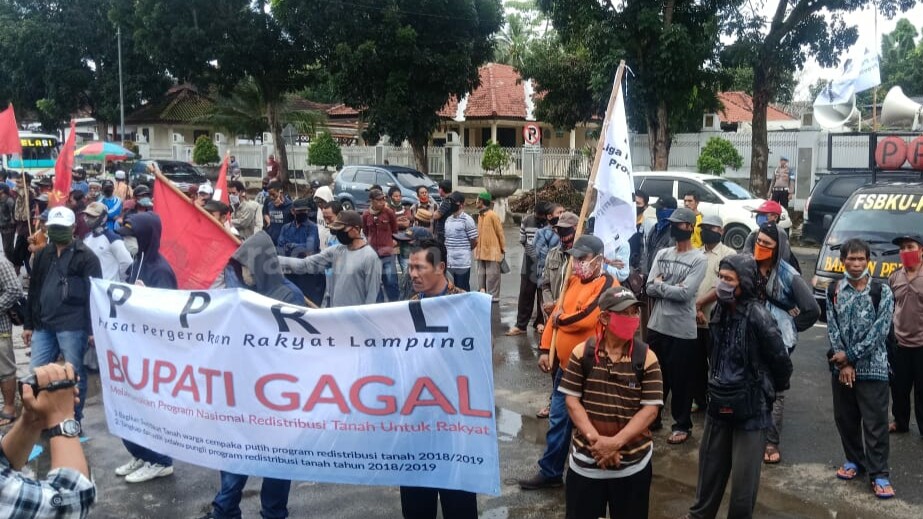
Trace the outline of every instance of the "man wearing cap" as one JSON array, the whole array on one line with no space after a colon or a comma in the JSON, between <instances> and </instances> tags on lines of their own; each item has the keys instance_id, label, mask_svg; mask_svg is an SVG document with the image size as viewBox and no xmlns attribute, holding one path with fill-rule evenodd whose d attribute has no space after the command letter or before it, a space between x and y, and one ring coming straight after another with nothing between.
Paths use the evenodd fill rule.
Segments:
<instances>
[{"instance_id":1,"label":"man wearing cap","mask_svg":"<svg viewBox=\"0 0 923 519\"><path fill-rule=\"evenodd\" d=\"M77 167L72 169L72 177L71 190L78 190L84 193L84 195L88 194L89 186L86 180L86 170L82 167Z\"/></svg>"},{"instance_id":2,"label":"man wearing cap","mask_svg":"<svg viewBox=\"0 0 923 519\"><path fill-rule=\"evenodd\" d=\"M106 227L107 213L106 207L102 203L92 202L83 211L89 231L81 237L84 243L96 256L99 260L103 279L113 281L125 281L127 272L132 263L132 257L120 235Z\"/></svg>"},{"instance_id":3,"label":"man wearing cap","mask_svg":"<svg viewBox=\"0 0 923 519\"><path fill-rule=\"evenodd\" d=\"M794 172L789 169L787 157L782 156L779 165L775 170L770 180L770 188L767 197L778 203L783 207L787 207L790 195L794 193L794 183L795 177Z\"/></svg>"},{"instance_id":4,"label":"man wearing cap","mask_svg":"<svg viewBox=\"0 0 923 519\"><path fill-rule=\"evenodd\" d=\"M28 291L28 303L24 309L24 323L22 337L26 346L31 346L31 367L35 368L56 361L60 354L73 365L79 377L79 400L75 410L76 420L81 421L86 398L87 376L83 361L92 327L89 308L90 286L89 277L102 278L102 272L99 259L82 241L73 238L75 219L74 212L65 207L56 207L50 210L47 223L49 244L34 255L32 275Z\"/></svg>"},{"instance_id":5,"label":"man wearing cap","mask_svg":"<svg viewBox=\"0 0 923 519\"><path fill-rule=\"evenodd\" d=\"M675 198L671 196L665 196L658 199L654 206L657 218L657 222L645 237L644 248L641 261L641 271L646 277L650 272L656 255L661 250L674 245L675 241L671 233L671 223L669 219L673 212L677 207L677 202Z\"/></svg>"},{"instance_id":6,"label":"man wearing cap","mask_svg":"<svg viewBox=\"0 0 923 519\"><path fill-rule=\"evenodd\" d=\"M268 193L263 206L263 228L272 239L273 243L277 243L282 227L293 220L293 216L291 210L293 201L284 193L283 184L279 181L272 181L267 186Z\"/></svg>"},{"instance_id":7,"label":"man wearing cap","mask_svg":"<svg viewBox=\"0 0 923 519\"><path fill-rule=\"evenodd\" d=\"M908 432L910 422L911 392L913 392L914 408L918 430L923 436L923 319L923 278L920 274L923 261L923 236L918 234L902 236L892 240L900 249L901 268L889 276L889 284L894 296L895 303L893 324L896 343L891 364L894 374L891 387L893 404L892 409L894 420L889 427L890 432Z\"/></svg>"},{"instance_id":8,"label":"man wearing cap","mask_svg":"<svg viewBox=\"0 0 923 519\"><path fill-rule=\"evenodd\" d=\"M605 291L599 299L599 330L596 335L574 348L558 390L564 395L569 415L574 425L567 478L566 495L567 517L582 518L606 517L607 506L613 517L647 517L652 473L653 439L649 428L663 405L663 386L660 367L656 355L636 336L640 323L640 303L628 288L614 287Z\"/></svg>"},{"instance_id":9,"label":"man wearing cap","mask_svg":"<svg viewBox=\"0 0 923 519\"><path fill-rule=\"evenodd\" d=\"M212 199L212 195L214 194L214 190L210 184L202 184L198 186L196 193L195 204L199 206L204 208L205 204Z\"/></svg>"},{"instance_id":10,"label":"man wearing cap","mask_svg":"<svg viewBox=\"0 0 923 519\"><path fill-rule=\"evenodd\" d=\"M362 229L369 243L380 259L381 267L382 282L384 290L379 296L379 302L384 301L386 295L388 301L398 301L399 295L397 272L394 251L395 242L392 235L399 231L396 215L393 210L388 207L385 194L377 189L372 189L369 193L370 206L362 215Z\"/></svg>"},{"instance_id":11,"label":"man wearing cap","mask_svg":"<svg viewBox=\"0 0 923 519\"><path fill-rule=\"evenodd\" d=\"M454 201L455 212L445 221L444 244L447 251L447 268L453 279L456 286L465 291L470 291L470 274L472 259L472 251L476 248L478 240L478 230L473 218L464 211L465 200L463 194L456 191L451 194L449 198Z\"/></svg>"},{"instance_id":12,"label":"man wearing cap","mask_svg":"<svg viewBox=\"0 0 923 519\"><path fill-rule=\"evenodd\" d=\"M320 252L320 244L318 228L309 218L311 208L306 198L299 198L293 202L292 208L294 221L284 225L280 233L277 245L277 250L280 257L304 258ZM300 274L287 276L289 280L296 284L308 299L318 306L322 304L326 286L324 273L319 274Z\"/></svg>"},{"instance_id":13,"label":"man wearing cap","mask_svg":"<svg viewBox=\"0 0 923 519\"><path fill-rule=\"evenodd\" d=\"M648 324L647 340L660 360L664 384L664 399L672 392L671 411L674 422L668 444L682 444L689 438L692 429L690 384L692 372L690 366L695 356L696 346L696 295L705 275L707 263L702 251L692 248L691 238L696 219L695 213L685 207L675 209L669 218L670 235L677 245L659 250L654 260L646 284L646 293L654 304ZM660 428L659 416L654 428Z\"/></svg>"},{"instance_id":14,"label":"man wearing cap","mask_svg":"<svg viewBox=\"0 0 923 519\"><path fill-rule=\"evenodd\" d=\"M261 215L261 207L257 202L249 200L247 195L246 188L242 182L236 180L228 182L228 186L229 200L232 212L231 215L231 223L237 230L241 240L245 240L257 232L262 229L263 221Z\"/></svg>"},{"instance_id":15,"label":"man wearing cap","mask_svg":"<svg viewBox=\"0 0 923 519\"><path fill-rule=\"evenodd\" d=\"M539 366L546 373L554 371L553 393L551 402L545 452L539 462L539 472L532 477L518 482L522 490L530 490L559 487L563 484L563 476L572 426L567 411L564 394L557 391L573 349L594 335L600 314L599 299L602 293L618 283L604 271L604 243L597 237L585 234L575 241L574 246L567 252L573 259L573 275L567 280L562 300L553 309L541 339ZM550 360L550 350L553 342L555 347L555 356Z\"/></svg>"},{"instance_id":16,"label":"man wearing cap","mask_svg":"<svg viewBox=\"0 0 923 519\"><path fill-rule=\"evenodd\" d=\"M706 259L706 268L704 277L696 295L697 348L692 366L692 388L693 410L699 409L704 410L707 402L708 350L708 325L715 301L699 304L698 300L707 294L716 284L721 260L737 252L721 242L724 230L723 221L718 215L703 216L699 226L703 245L701 249Z\"/></svg>"},{"instance_id":17,"label":"man wearing cap","mask_svg":"<svg viewBox=\"0 0 923 519\"><path fill-rule=\"evenodd\" d=\"M115 231L118 227L117 221L121 215L123 207L123 201L114 194L115 185L111 180L104 180L102 183L102 197L100 200L107 208L108 215L106 224L109 229Z\"/></svg>"},{"instance_id":18,"label":"man wearing cap","mask_svg":"<svg viewBox=\"0 0 923 519\"><path fill-rule=\"evenodd\" d=\"M337 307L377 303L380 289L382 263L374 249L362 238L363 218L354 211L340 211L329 227L336 237L340 244L326 249L317 254L303 258L278 258L285 274L323 274L327 268L332 267L329 283L330 307Z\"/></svg>"},{"instance_id":19,"label":"man wearing cap","mask_svg":"<svg viewBox=\"0 0 923 519\"><path fill-rule=\"evenodd\" d=\"M417 186L416 193L418 201L411 208L411 213L413 217L415 226L425 227L433 232L433 215L438 208L436 202L431 199L429 195L429 190L427 186Z\"/></svg>"},{"instance_id":20,"label":"man wearing cap","mask_svg":"<svg viewBox=\"0 0 923 519\"><path fill-rule=\"evenodd\" d=\"M102 186L101 182L96 180L92 180L88 182L88 190L87 197L88 201L99 201L101 196Z\"/></svg>"},{"instance_id":21,"label":"man wearing cap","mask_svg":"<svg viewBox=\"0 0 923 519\"><path fill-rule=\"evenodd\" d=\"M779 224L782 212L784 211L783 207L773 200L768 200L754 210L756 223L759 226L769 223ZM801 269L799 260L790 246L788 236L784 231L779 233L779 241L781 249L787 250L788 254L783 257L789 264L797 270L800 275ZM744 247L743 251L750 251L754 249L759 231L759 228L748 235Z\"/></svg>"},{"instance_id":22,"label":"man wearing cap","mask_svg":"<svg viewBox=\"0 0 923 519\"><path fill-rule=\"evenodd\" d=\"M133 198L133 194L132 189L127 181L126 173L122 170L117 170L115 173L115 187L114 191L115 195L124 201Z\"/></svg>"},{"instance_id":23,"label":"man wearing cap","mask_svg":"<svg viewBox=\"0 0 923 519\"><path fill-rule=\"evenodd\" d=\"M499 303L501 277L500 264L505 254L505 238L502 224L498 216L492 209L492 195L486 191L479 194L476 203L476 207L479 213L477 228L478 241L475 251L475 257L478 263L478 270L479 290L490 294L494 303Z\"/></svg>"}]
</instances>

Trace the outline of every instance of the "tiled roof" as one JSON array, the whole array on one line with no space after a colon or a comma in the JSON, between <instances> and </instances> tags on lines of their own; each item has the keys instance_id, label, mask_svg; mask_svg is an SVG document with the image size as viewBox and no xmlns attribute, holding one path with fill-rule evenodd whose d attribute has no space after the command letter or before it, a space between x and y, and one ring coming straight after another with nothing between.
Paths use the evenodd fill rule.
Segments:
<instances>
[{"instance_id":1,"label":"tiled roof","mask_svg":"<svg viewBox=\"0 0 923 519\"><path fill-rule=\"evenodd\" d=\"M151 101L144 105L134 112L126 116L126 123L133 124L158 123L190 123L201 117L205 116L214 104L212 100L198 92L196 88L187 84L171 87L163 97Z\"/></svg>"},{"instance_id":2,"label":"tiled roof","mask_svg":"<svg viewBox=\"0 0 923 519\"><path fill-rule=\"evenodd\" d=\"M724 108L719 112L720 121L728 123L752 122L753 114L753 104L752 97L744 92L737 91L733 92L723 92L718 94L718 98ZM795 120L795 118L770 104L767 111L767 121L784 121Z\"/></svg>"},{"instance_id":3,"label":"tiled roof","mask_svg":"<svg viewBox=\"0 0 923 519\"><path fill-rule=\"evenodd\" d=\"M491 118L514 119L525 119L527 110L525 96L525 91L519 74L514 67L496 63L490 63L481 67L479 71L481 85L469 95L464 115L466 119Z\"/></svg>"},{"instance_id":4,"label":"tiled roof","mask_svg":"<svg viewBox=\"0 0 923 519\"><path fill-rule=\"evenodd\" d=\"M327 110L326 112L328 116L341 116L354 117L359 115L359 111L355 109L344 104L337 104Z\"/></svg>"}]
</instances>

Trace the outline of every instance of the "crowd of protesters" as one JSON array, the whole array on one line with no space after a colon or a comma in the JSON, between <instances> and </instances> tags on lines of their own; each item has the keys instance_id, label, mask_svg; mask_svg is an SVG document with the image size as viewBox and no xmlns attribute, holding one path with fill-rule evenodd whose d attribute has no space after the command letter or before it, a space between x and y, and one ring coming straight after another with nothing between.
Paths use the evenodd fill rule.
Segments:
<instances>
[{"instance_id":1,"label":"crowd of protesters","mask_svg":"<svg viewBox=\"0 0 923 519\"><path fill-rule=\"evenodd\" d=\"M758 226L740 254L723 244L722 218L701 214L695 193L684 195L682 208L674 197L663 196L650 208L647 194L636 192L636 233L607 257L605 244L573 211L540 200L519 225L521 253L516 320L506 335L528 335L533 328L540 366L552 385L547 404L537 415L549 420L544 452L533 475L518 481L524 491L565 486L567 518L648 517L655 445L653 433L671 419L667 445L684 444L693 434L692 412L706 413L700 443L698 487L688 518L715 518L730 481L729 517L753 517L762 465L780 463L785 390L789 387L798 335L815 324L821 312L778 223L783 207L772 200L756 209ZM247 289L286 303L319 308L361 305L482 291L499 303L501 274L508 271L506 238L489 192L478 193L472 204L446 180L438 185L438 198L422 186L414 203L402 201L400 190L371 186L365 211L344 210L329 187L315 181L292 200L272 157L259 191L252 198L237 172L228 183L229 206L217 199L212 185L194 186L190 199L243 241L214 286ZM0 182L0 230L4 255L0 260L0 358L1 426L17 421L12 326L6 312L18 302L28 281L22 337L31 351L31 367L44 379L65 377L76 382L73 412L48 413L34 396L24 400L23 414L76 423L79 430L87 388L86 352L92 345L88 279L97 278L174 290L178 279L160 252L161 225L149 185L130 186L123 170L91 182L78 167L66 206L48 209L47 186L16 175ZM850 239L839 248L846 275L827 291L832 403L845 459L834 475L843 481L865 475L878 498L894 497L888 466L889 434L908 431L912 396L918 425L923 423L923 335L916 317L923 308L920 268L923 261L923 237L905 236L895 240L903 265L886 284L870 278L868 243ZM41 483L19 477L23 496L32 491L40 507L57 497L82 516L96 497L81 452L71 472L59 471ZM401 487L400 500L404 518L436 518L439 500L444 518L477 518L476 495L455 490ZM127 462L113 470L128 483L141 483L174 474L173 459L126 440ZM246 475L220 472L220 488L205 518L239 517ZM291 481L266 478L262 483L261 516L286 517ZM32 433L15 429L3 439L4 464L18 470L23 461L9 438ZM893 399L893 421L888 421L889 399ZM67 369L54 364L62 356ZM669 397L669 417L662 412Z\"/></svg>"}]
</instances>

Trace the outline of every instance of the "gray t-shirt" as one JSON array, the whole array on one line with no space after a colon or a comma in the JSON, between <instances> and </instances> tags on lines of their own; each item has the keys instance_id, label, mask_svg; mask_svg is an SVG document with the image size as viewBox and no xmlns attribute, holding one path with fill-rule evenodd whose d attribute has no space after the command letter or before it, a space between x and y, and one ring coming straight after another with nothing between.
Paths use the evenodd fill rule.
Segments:
<instances>
[{"instance_id":1,"label":"gray t-shirt","mask_svg":"<svg viewBox=\"0 0 923 519\"><path fill-rule=\"evenodd\" d=\"M367 245L355 250L349 250L345 245L336 245L323 250L319 253L302 259L296 258L278 257L284 273L303 274L323 274L328 267L332 269L328 287L331 307L341 307L376 303L381 285L381 261L371 246Z\"/></svg>"},{"instance_id":2,"label":"gray t-shirt","mask_svg":"<svg viewBox=\"0 0 923 519\"><path fill-rule=\"evenodd\" d=\"M697 292L706 272L707 266L706 258L700 249L693 249L679 254L674 246L659 251L654 260L646 286L646 292L653 301L654 306L648 324L648 328L662 334L681 339L695 339L697 335L695 304ZM656 279L662 275L662 282Z\"/></svg>"}]
</instances>

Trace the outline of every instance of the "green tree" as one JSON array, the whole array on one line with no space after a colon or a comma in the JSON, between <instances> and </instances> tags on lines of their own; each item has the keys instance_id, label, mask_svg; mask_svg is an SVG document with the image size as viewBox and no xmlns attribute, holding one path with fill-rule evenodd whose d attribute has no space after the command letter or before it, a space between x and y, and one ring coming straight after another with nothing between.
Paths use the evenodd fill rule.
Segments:
<instances>
[{"instance_id":1,"label":"green tree","mask_svg":"<svg viewBox=\"0 0 923 519\"><path fill-rule=\"evenodd\" d=\"M338 167L344 164L340 147L329 132L323 132L314 140L310 143L308 157L308 163L311 165L318 165L324 167L325 171L328 166Z\"/></svg>"},{"instance_id":2,"label":"green tree","mask_svg":"<svg viewBox=\"0 0 923 519\"><path fill-rule=\"evenodd\" d=\"M192 155L194 163L202 165L217 163L220 159L219 152L217 147L209 136L205 135L200 135L195 142Z\"/></svg>"},{"instance_id":3,"label":"green tree","mask_svg":"<svg viewBox=\"0 0 923 519\"><path fill-rule=\"evenodd\" d=\"M900 86L906 95L910 96L923 95L923 39L918 46L916 42L918 35L917 29L905 17L897 21L894 31L882 36L880 59L880 65L882 80L882 88L886 91L895 86Z\"/></svg>"},{"instance_id":4,"label":"green tree","mask_svg":"<svg viewBox=\"0 0 923 519\"><path fill-rule=\"evenodd\" d=\"M754 71L752 65L753 57L750 53L753 48L745 43L733 43L722 50L720 54L721 66L728 78L729 83L725 90L732 91L742 91L752 96L753 90ZM793 68L785 74L780 75L779 84L771 101L780 104L785 104L793 101L798 82Z\"/></svg>"},{"instance_id":5,"label":"green tree","mask_svg":"<svg viewBox=\"0 0 923 519\"><path fill-rule=\"evenodd\" d=\"M538 0L538 6L549 17L565 48L565 55L557 54L551 66L537 68L524 67L546 96L538 104L545 110L562 114L573 120L580 109L579 120L586 121L602 114L611 91L612 79L620 59L625 59L634 73L627 91L627 106L631 126L638 130L647 130L651 143L651 158L654 169L667 169L673 132L699 127L703 111L717 109L716 92L720 89L722 77L717 65L722 12L737 6L741 0L715 0L707 3L690 0L600 2L596 0ZM566 101L561 109L549 109L548 104L562 96L550 97L551 87L564 84L577 97L564 96ZM564 66L568 60L591 69L588 74L581 69L571 78L560 77L567 73ZM592 93L593 102L588 102L586 95L580 93L581 88Z\"/></svg>"},{"instance_id":6,"label":"green tree","mask_svg":"<svg viewBox=\"0 0 923 519\"><path fill-rule=\"evenodd\" d=\"M831 67L838 63L841 52L855 43L858 35L857 27L846 24L844 15L871 5L873 0L775 0L775 9L766 9L773 4L742 4L739 10L729 12L730 30L737 39L737 43L750 58L750 65L754 72L752 93L753 101L752 139L750 187L753 192L765 192L767 187L768 157L767 111L769 105L777 95L787 75L796 70L802 70L808 57L814 57L822 66ZM915 4L915 0L876 0L877 8L887 16L892 16L899 10L906 10Z\"/></svg>"},{"instance_id":7,"label":"green tree","mask_svg":"<svg viewBox=\"0 0 923 519\"><path fill-rule=\"evenodd\" d=\"M743 159L731 142L720 137L711 137L703 148L697 162L698 172L716 175L723 175L727 167L738 169L743 166Z\"/></svg>"},{"instance_id":8,"label":"green tree","mask_svg":"<svg viewBox=\"0 0 923 519\"><path fill-rule=\"evenodd\" d=\"M348 3L319 0L274 0L273 11L293 38L301 42L309 42L319 49L345 103L360 110L363 119L368 125L365 133L372 139L387 134L393 142L410 141L418 168L427 171L426 146L430 135L440 122L438 112L453 95L460 99L479 84L478 68L491 57L494 43L493 35L501 26L502 10L499 0L457 0L435 4L428 0L356 0Z\"/></svg>"},{"instance_id":9,"label":"green tree","mask_svg":"<svg viewBox=\"0 0 923 519\"><path fill-rule=\"evenodd\" d=\"M481 164L483 170L490 172L494 172L498 175L502 175L502 170L509 165L511 158L509 153L497 143L493 141L489 141L484 151Z\"/></svg>"},{"instance_id":10,"label":"green tree","mask_svg":"<svg viewBox=\"0 0 923 519\"><path fill-rule=\"evenodd\" d=\"M588 49L578 41L563 44L557 34L553 33L533 43L519 70L523 78L531 78L536 92L541 94L535 105L535 114L537 119L551 124L558 128L571 129L602 111L605 107L600 99L601 93L593 91L591 87L596 67Z\"/></svg>"}]
</instances>

